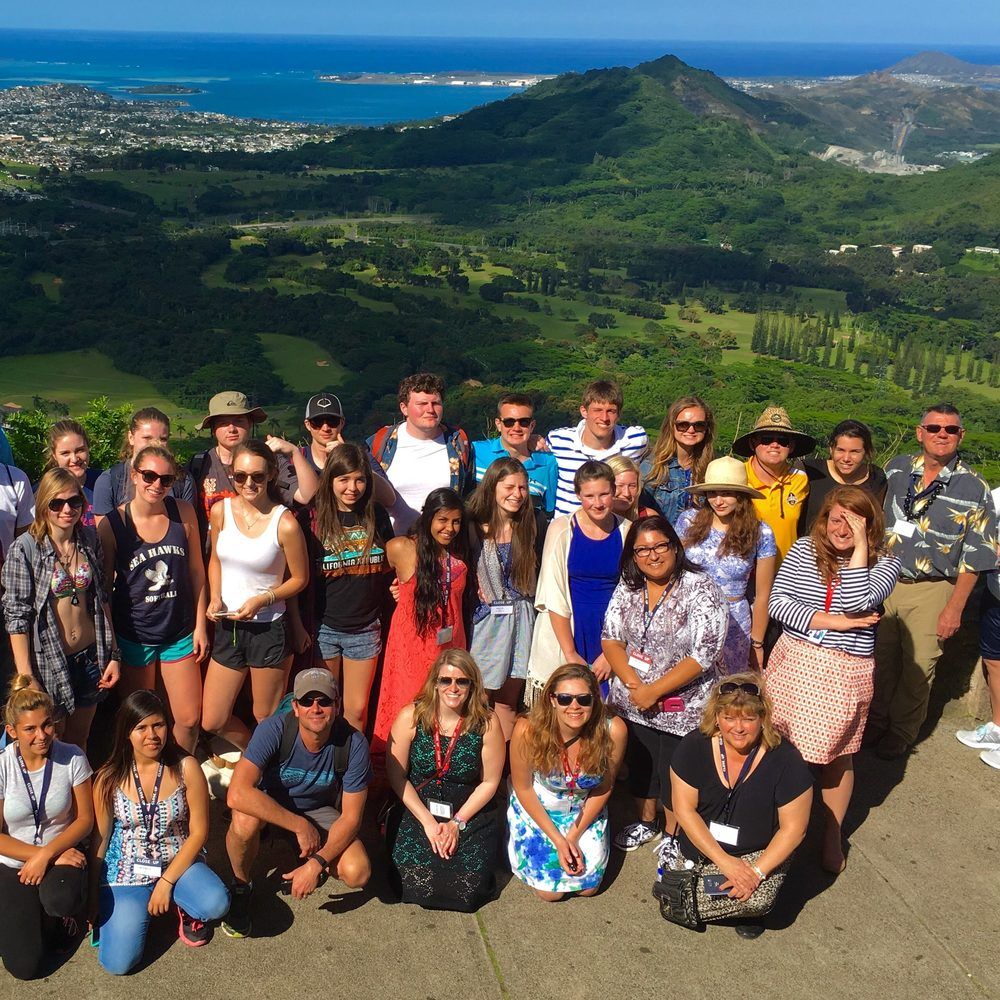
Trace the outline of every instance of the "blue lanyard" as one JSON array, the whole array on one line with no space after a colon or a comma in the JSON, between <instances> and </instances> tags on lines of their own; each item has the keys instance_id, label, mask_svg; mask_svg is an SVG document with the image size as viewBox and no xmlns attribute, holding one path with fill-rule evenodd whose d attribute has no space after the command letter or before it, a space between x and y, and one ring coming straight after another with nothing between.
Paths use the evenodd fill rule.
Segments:
<instances>
[{"instance_id":1,"label":"blue lanyard","mask_svg":"<svg viewBox=\"0 0 1000 1000\"><path fill-rule=\"evenodd\" d=\"M760 747L759 741L747 757L734 784L730 788L730 783L725 746L723 738L720 732L719 737L720 762L724 780L729 791L722 812L723 821L728 825L731 816L735 794L748 775L750 769Z\"/></svg>"},{"instance_id":2,"label":"blue lanyard","mask_svg":"<svg viewBox=\"0 0 1000 1000\"><path fill-rule=\"evenodd\" d=\"M159 763L151 799L147 801L141 783L137 768L133 760L132 767L132 773L143 823L146 829L147 842L151 842L156 824L157 807L164 768L162 761Z\"/></svg>"},{"instance_id":3,"label":"blue lanyard","mask_svg":"<svg viewBox=\"0 0 1000 1000\"><path fill-rule=\"evenodd\" d=\"M44 808L50 785L53 767L51 757L47 758L44 768L40 795L36 796L29 772L23 758L19 745L15 745L16 757L31 807L35 826L33 841L34 846L42 846L42 827L44 820Z\"/></svg>"},{"instance_id":4,"label":"blue lanyard","mask_svg":"<svg viewBox=\"0 0 1000 1000\"><path fill-rule=\"evenodd\" d=\"M659 609L672 590L673 584L672 582L665 587L657 601L651 612L649 608L648 587L648 583L644 583L643 591L644 603L644 607L643 618L644 626L640 644L640 652L645 654L645 644L649 629Z\"/></svg>"}]
</instances>

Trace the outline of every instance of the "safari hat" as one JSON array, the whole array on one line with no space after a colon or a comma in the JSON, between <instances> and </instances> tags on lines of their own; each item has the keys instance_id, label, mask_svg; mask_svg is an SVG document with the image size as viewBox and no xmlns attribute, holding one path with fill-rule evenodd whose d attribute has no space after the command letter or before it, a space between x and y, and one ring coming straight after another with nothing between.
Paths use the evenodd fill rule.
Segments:
<instances>
[{"instance_id":1,"label":"safari hat","mask_svg":"<svg viewBox=\"0 0 1000 1000\"><path fill-rule=\"evenodd\" d=\"M737 438L732 444L732 452L740 457L749 458L753 453L752 439L758 434L766 432L779 432L790 439L791 449L790 458L801 457L809 454L815 449L816 441L814 437L793 428L786 410L779 406L769 406L764 410L751 431Z\"/></svg>"},{"instance_id":2,"label":"safari hat","mask_svg":"<svg viewBox=\"0 0 1000 1000\"><path fill-rule=\"evenodd\" d=\"M237 391L226 391L215 394L210 400L207 414L195 428L203 431L209 428L213 419L219 417L228 417L246 415L250 417L252 423L262 423L267 417L266 411L259 407L250 408L245 394Z\"/></svg>"},{"instance_id":3,"label":"safari hat","mask_svg":"<svg viewBox=\"0 0 1000 1000\"><path fill-rule=\"evenodd\" d=\"M764 499L764 494L748 485L747 469L744 463L738 459L728 456L715 459L708 464L705 471L705 482L684 488L690 493L701 493L713 491L744 494L754 499Z\"/></svg>"}]
</instances>

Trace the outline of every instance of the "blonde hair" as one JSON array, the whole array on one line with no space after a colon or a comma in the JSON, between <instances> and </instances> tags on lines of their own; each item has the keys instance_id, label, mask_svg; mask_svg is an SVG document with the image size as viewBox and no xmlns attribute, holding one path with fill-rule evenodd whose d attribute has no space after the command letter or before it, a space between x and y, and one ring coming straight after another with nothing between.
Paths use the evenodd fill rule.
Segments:
<instances>
[{"instance_id":1,"label":"blonde hair","mask_svg":"<svg viewBox=\"0 0 1000 1000\"><path fill-rule=\"evenodd\" d=\"M35 517L29 528L30 535L39 543L50 535L51 529L48 519L48 503L60 493L72 489L79 496L84 497L82 488L77 477L66 468L54 467L45 472L38 485L35 495ZM78 519L74 528L74 534L79 530L81 520ZM82 516L83 507L79 511Z\"/></svg>"},{"instance_id":2,"label":"blonde hair","mask_svg":"<svg viewBox=\"0 0 1000 1000\"><path fill-rule=\"evenodd\" d=\"M643 485L643 478L639 465L633 459L621 454L616 454L605 460L605 464L610 468L616 477L624 473L631 472L635 474L637 479L637 489L636 494L628 510L621 516L628 520L633 521L637 519Z\"/></svg>"},{"instance_id":3,"label":"blonde hair","mask_svg":"<svg viewBox=\"0 0 1000 1000\"><path fill-rule=\"evenodd\" d=\"M4 708L4 720L6 725L12 729L16 729L17 723L21 716L25 713L42 709L54 716L55 710L54 702L51 697L45 692L30 687L32 680L31 676L23 674L17 674L11 682L9 696Z\"/></svg>"},{"instance_id":4,"label":"blonde hair","mask_svg":"<svg viewBox=\"0 0 1000 1000\"><path fill-rule=\"evenodd\" d=\"M425 681L414 703L413 722L426 732L432 732L437 723L438 697L437 683L442 668L447 665L456 668L472 681L462 711L462 732L485 733L492 715L481 672L472 656L463 649L449 649L440 653L432 665Z\"/></svg>"},{"instance_id":5,"label":"blonde hair","mask_svg":"<svg viewBox=\"0 0 1000 1000\"><path fill-rule=\"evenodd\" d=\"M719 731L718 716L727 711L741 714L745 718L760 718L762 727L761 740L768 749L775 749L783 739L772 723L773 708L765 689L763 676L750 670L724 677L713 687L705 706L699 728L700 732L709 737L715 736ZM726 694L721 694L721 687L726 684L755 684L761 693L756 696L739 688Z\"/></svg>"}]
</instances>

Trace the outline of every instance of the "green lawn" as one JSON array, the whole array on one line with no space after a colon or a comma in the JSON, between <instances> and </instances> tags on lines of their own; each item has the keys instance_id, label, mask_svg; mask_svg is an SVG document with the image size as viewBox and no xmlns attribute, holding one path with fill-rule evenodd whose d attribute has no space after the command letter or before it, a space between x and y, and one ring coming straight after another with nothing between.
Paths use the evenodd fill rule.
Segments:
<instances>
[{"instance_id":1,"label":"green lawn","mask_svg":"<svg viewBox=\"0 0 1000 1000\"><path fill-rule=\"evenodd\" d=\"M259 338L264 346L264 352L277 374L297 393L312 394L326 388L335 388L343 383L348 373L328 352L310 340L279 334L259 334Z\"/></svg>"},{"instance_id":2,"label":"green lawn","mask_svg":"<svg viewBox=\"0 0 1000 1000\"><path fill-rule=\"evenodd\" d=\"M36 272L29 276L28 281L41 287L47 299L57 302L61 300L61 292L62 278L48 272Z\"/></svg>"}]
</instances>

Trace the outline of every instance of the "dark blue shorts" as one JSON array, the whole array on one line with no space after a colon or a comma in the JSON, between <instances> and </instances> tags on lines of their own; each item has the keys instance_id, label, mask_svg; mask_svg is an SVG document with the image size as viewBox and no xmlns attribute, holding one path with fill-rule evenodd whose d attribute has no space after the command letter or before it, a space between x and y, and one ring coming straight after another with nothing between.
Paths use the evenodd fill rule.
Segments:
<instances>
[{"instance_id":1,"label":"dark blue shorts","mask_svg":"<svg viewBox=\"0 0 1000 1000\"><path fill-rule=\"evenodd\" d=\"M993 660L1000 660L1000 602L987 589L984 593L981 609L980 628L980 654L984 659Z\"/></svg>"}]
</instances>

